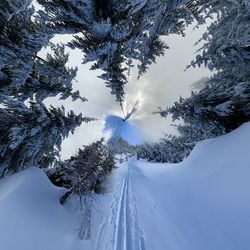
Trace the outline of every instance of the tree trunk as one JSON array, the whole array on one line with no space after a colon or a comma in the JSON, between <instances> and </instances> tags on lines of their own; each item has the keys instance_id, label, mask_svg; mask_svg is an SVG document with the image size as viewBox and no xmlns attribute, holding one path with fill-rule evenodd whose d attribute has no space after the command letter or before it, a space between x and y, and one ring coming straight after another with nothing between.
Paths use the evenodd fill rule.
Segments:
<instances>
[{"instance_id":1,"label":"tree trunk","mask_svg":"<svg viewBox=\"0 0 250 250\"><path fill-rule=\"evenodd\" d=\"M73 189L71 188L65 192L60 199L60 203L63 205L68 197L73 193Z\"/></svg>"}]
</instances>

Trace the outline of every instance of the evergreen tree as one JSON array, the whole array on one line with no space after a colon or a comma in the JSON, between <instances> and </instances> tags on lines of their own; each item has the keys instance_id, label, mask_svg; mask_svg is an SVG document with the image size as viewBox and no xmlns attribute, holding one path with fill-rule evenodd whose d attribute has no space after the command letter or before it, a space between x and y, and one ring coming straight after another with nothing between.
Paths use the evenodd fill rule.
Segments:
<instances>
[{"instance_id":1,"label":"evergreen tree","mask_svg":"<svg viewBox=\"0 0 250 250\"><path fill-rule=\"evenodd\" d=\"M34 8L29 8L24 10L13 16L9 22L5 25L0 35L0 59L1 57L0 66L0 94L11 95L13 91L17 91L24 85L32 70L34 62L34 59L43 46L45 46L51 37L53 32L47 28L44 24L40 24L32 20L32 16L34 13Z\"/></svg>"},{"instance_id":2,"label":"evergreen tree","mask_svg":"<svg viewBox=\"0 0 250 250\"><path fill-rule=\"evenodd\" d=\"M211 24L207 32L202 36L206 42L202 49L202 54L197 56L196 60L190 64L194 66L203 64L207 65L210 70L216 70L216 72L206 83L204 88L197 92L192 92L191 97L184 99L182 98L171 107L159 112L164 116L171 113L173 119L183 119L185 123L212 123L216 126L223 126L227 132L237 127L241 124L250 120L250 53L249 44L250 32L249 28L250 6L249 1L240 1L226 2L222 13L218 20Z\"/></svg>"},{"instance_id":3,"label":"evergreen tree","mask_svg":"<svg viewBox=\"0 0 250 250\"><path fill-rule=\"evenodd\" d=\"M77 68L70 68L66 66L69 58L69 54L65 52L65 45L57 45L51 44L51 48L54 54L47 54L46 60L36 56L34 63L33 68L29 76L24 85L17 91L13 91L12 95L23 101L29 98L33 99L35 96L35 99L41 101L48 97L55 96L60 93L61 95L60 99L65 99L70 96L71 96L73 100L80 99L83 101L86 101L86 99L80 96L79 91L73 92L72 86L72 82L75 77L77 72Z\"/></svg>"},{"instance_id":4,"label":"evergreen tree","mask_svg":"<svg viewBox=\"0 0 250 250\"><path fill-rule=\"evenodd\" d=\"M153 144L148 144L140 146L137 152L137 158L146 159L150 161L163 162L176 163L180 162L188 156L196 144L201 141L208 138L213 138L226 132L222 126L215 126L212 122L204 124L200 123L185 124L181 125L176 125L177 130L179 135L167 135L158 142Z\"/></svg>"},{"instance_id":5,"label":"evergreen tree","mask_svg":"<svg viewBox=\"0 0 250 250\"><path fill-rule=\"evenodd\" d=\"M68 136L70 132L74 132L75 127L80 126L82 122L88 122L92 120L90 118L82 117L82 115L75 115L73 111L69 112L66 116L64 108L56 108L52 107L48 109L40 102L30 102L30 107L28 107L19 101L16 101L8 97L2 98L4 107L0 108L1 123L0 124L0 163L1 167L0 172L1 176L18 171L31 166L48 167L55 159L59 152L62 140Z\"/></svg>"},{"instance_id":6,"label":"evergreen tree","mask_svg":"<svg viewBox=\"0 0 250 250\"><path fill-rule=\"evenodd\" d=\"M1 0L0 5L0 34L1 32L1 31L6 22L8 22L12 17L12 16L17 14L25 9L31 4L32 0L17 0L13 1L5 0Z\"/></svg>"},{"instance_id":7,"label":"evergreen tree","mask_svg":"<svg viewBox=\"0 0 250 250\"><path fill-rule=\"evenodd\" d=\"M104 144L104 140L101 139L87 146L84 146L83 149L79 149L77 154L69 159L64 161L58 162L54 168L50 168L46 171L50 179L54 184L60 186L65 187L69 190L61 197L61 203L64 203L67 198L71 195L76 195L81 197L84 192L89 191L98 191L99 186L103 178L111 172L115 167L113 156L108 147Z\"/></svg>"},{"instance_id":8,"label":"evergreen tree","mask_svg":"<svg viewBox=\"0 0 250 250\"><path fill-rule=\"evenodd\" d=\"M121 163L136 155L137 149L138 146L131 145L125 140L121 137L116 137L118 138L112 138L108 140L107 145L110 151L114 156L116 160L117 160Z\"/></svg>"},{"instance_id":9,"label":"evergreen tree","mask_svg":"<svg viewBox=\"0 0 250 250\"><path fill-rule=\"evenodd\" d=\"M72 48L78 48L84 53L83 63L92 62L91 70L102 69L104 72L100 77L105 80L107 87L111 88L111 93L116 96L117 101L122 102L124 97L124 86L127 82L127 75L130 69L134 65L133 61L138 61L139 77L145 72L149 65L155 62L157 57L164 54L164 50L168 48L166 44L160 40L160 35L168 35L173 33L184 35L185 26L195 20L202 23L212 10L218 12L216 7L219 1L208 1L182 0L178 1L174 0L169 1L157 0L143 0L123 1L111 0L104 2L101 0L54 1L46 0L37 0L44 7L47 14L43 12L39 15L41 20L45 19L60 32L65 33L80 33L68 44Z\"/></svg>"}]
</instances>

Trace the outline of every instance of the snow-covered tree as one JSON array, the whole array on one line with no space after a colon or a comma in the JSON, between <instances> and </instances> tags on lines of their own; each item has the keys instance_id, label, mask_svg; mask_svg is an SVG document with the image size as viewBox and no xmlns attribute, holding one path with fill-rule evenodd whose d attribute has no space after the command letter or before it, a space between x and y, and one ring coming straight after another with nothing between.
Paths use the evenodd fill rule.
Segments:
<instances>
[{"instance_id":1,"label":"snow-covered tree","mask_svg":"<svg viewBox=\"0 0 250 250\"><path fill-rule=\"evenodd\" d=\"M60 150L60 146L63 139L72 131L83 122L87 122L91 120L90 118L85 118L80 115L75 115L72 110L69 114L65 114L64 108L53 108L47 109L41 101L47 97L61 94L60 98L64 99L71 96L73 100L80 99L83 101L87 100L79 95L79 91L73 92L72 83L78 68L71 68L66 66L69 56L65 51L65 45L54 45L50 44L53 53L48 55L44 60L36 55L43 47L47 45L55 33L58 33L58 29L46 20L41 21L38 17L35 17L35 9L32 7L27 7L31 1L20 0L12 2L6 0L6 6L0 10L0 20L1 24L0 35L0 110L1 117L0 128L0 162L1 166L0 173L1 176L32 166L47 167L54 161ZM23 104L27 99L31 100L29 107ZM6 11L3 18L2 10ZM39 15L45 14L42 10Z\"/></svg>"},{"instance_id":2,"label":"snow-covered tree","mask_svg":"<svg viewBox=\"0 0 250 250\"><path fill-rule=\"evenodd\" d=\"M70 197L77 202L78 209L81 208L81 217L78 234L81 239L90 239L91 235L91 213L93 196L91 192L101 193L105 192L105 181L106 177L115 167L113 155L105 144L103 138L87 146L83 146L83 149L79 149L77 154L73 156L68 160L56 162L54 167L46 169L46 172L51 182L58 186L66 188L68 190L61 196L60 200L61 204L64 204L66 200Z\"/></svg>"},{"instance_id":3,"label":"snow-covered tree","mask_svg":"<svg viewBox=\"0 0 250 250\"><path fill-rule=\"evenodd\" d=\"M49 25L57 30L57 33L64 34L69 33L67 34L72 34L84 31L94 21L94 12L95 14L94 5L95 0L70 0L66 1L56 0L53 1L49 0L36 0L45 9L38 11L38 19L42 22L46 21Z\"/></svg>"},{"instance_id":4,"label":"snow-covered tree","mask_svg":"<svg viewBox=\"0 0 250 250\"><path fill-rule=\"evenodd\" d=\"M29 8L20 12L12 17L10 21L4 26L2 31L0 34L0 83L0 94L11 95L13 90L19 91L17 90L25 83L31 72L33 67L35 57L42 47L46 45L49 40L52 36L52 30L50 30L43 24L33 21L31 17L34 13L34 8Z\"/></svg>"},{"instance_id":5,"label":"snow-covered tree","mask_svg":"<svg viewBox=\"0 0 250 250\"><path fill-rule=\"evenodd\" d=\"M158 142L151 144L146 144L139 147L138 146L137 157L138 158L146 159L150 161L163 162L175 163L180 162L188 156L196 144L201 141L208 138L213 138L226 132L222 126L215 126L212 122L203 124L201 121L200 123L184 124L175 125L176 129L177 129L178 135L167 135Z\"/></svg>"},{"instance_id":6,"label":"snow-covered tree","mask_svg":"<svg viewBox=\"0 0 250 250\"><path fill-rule=\"evenodd\" d=\"M82 122L87 122L91 121L91 118L84 117L81 115L75 115L73 111L66 114L64 108L56 108L52 107L48 109L40 102L31 102L29 107L19 101L7 97L3 97L2 107L0 109L1 122L0 123L0 172L1 176L15 172L31 166L48 167L55 159L59 152L62 140L68 136L70 132L73 133L75 128L81 125Z\"/></svg>"},{"instance_id":7,"label":"snow-covered tree","mask_svg":"<svg viewBox=\"0 0 250 250\"><path fill-rule=\"evenodd\" d=\"M119 138L115 138L108 140L107 145L110 151L115 157L115 159L119 161L120 163L136 155L137 150L137 146L133 145L131 145L125 140L121 137L117 137Z\"/></svg>"},{"instance_id":8,"label":"snow-covered tree","mask_svg":"<svg viewBox=\"0 0 250 250\"><path fill-rule=\"evenodd\" d=\"M101 0L79 0L63 1L37 0L45 8L45 12L41 12L40 16L40 20L47 20L47 23L56 28L59 33L70 33L79 34L68 44L72 48L77 48L83 51L83 63L92 62L92 70L100 69L105 72L100 76L105 82L107 87L111 88L111 93L116 96L117 101L122 102L124 95L124 86L127 82L127 76L131 68L137 60L139 75L140 76L145 72L149 65L155 62L157 57L163 55L168 46L160 39L160 36L174 33L183 35L187 24L191 24L194 19L202 23L212 10L217 11L215 7L219 1L173 0L169 1L157 0L143 0L123 1L111 0L104 2Z\"/></svg>"},{"instance_id":9,"label":"snow-covered tree","mask_svg":"<svg viewBox=\"0 0 250 250\"><path fill-rule=\"evenodd\" d=\"M61 203L64 203L67 198L71 195L75 195L80 196L86 191L98 191L99 186L103 178L111 172L115 167L113 156L108 147L104 144L104 140L101 139L87 146L84 146L83 149L79 149L77 154L69 159L64 161L57 162L54 168L47 169L47 173L51 181L55 184L59 186L65 187L69 190L61 197Z\"/></svg>"},{"instance_id":10,"label":"snow-covered tree","mask_svg":"<svg viewBox=\"0 0 250 250\"><path fill-rule=\"evenodd\" d=\"M229 131L237 127L241 124L250 120L250 52L250 29L249 25L250 9L250 1L240 0L225 2L223 11L218 20L212 23L202 38L206 41L201 50L202 54L197 56L195 60L190 64L194 66L205 64L211 70L217 72L205 82L205 87L197 92L192 92L191 96L185 99L182 98L171 107L161 111L161 115L171 114L174 120L182 118L185 123L201 123L211 122L216 126L223 126L225 130Z\"/></svg>"},{"instance_id":11,"label":"snow-covered tree","mask_svg":"<svg viewBox=\"0 0 250 250\"><path fill-rule=\"evenodd\" d=\"M249 14L250 4L248 0L236 0L234 1L225 1L223 14L209 26L201 40L206 42L200 50L201 52L191 64L193 66L199 66L203 64L207 66L211 70L223 71L225 73L234 75L240 78L250 76L249 61L249 38L250 34L249 27Z\"/></svg>"},{"instance_id":12,"label":"snow-covered tree","mask_svg":"<svg viewBox=\"0 0 250 250\"><path fill-rule=\"evenodd\" d=\"M1 34L1 30L5 23L9 21L12 17L14 15L15 15L24 10L31 4L32 0L17 0L13 1L5 0L1 0L0 5L0 32Z\"/></svg>"},{"instance_id":13,"label":"snow-covered tree","mask_svg":"<svg viewBox=\"0 0 250 250\"><path fill-rule=\"evenodd\" d=\"M223 126L227 132L237 127L244 122L249 121L250 117L249 107L250 99L250 85L248 81L241 82L235 85L238 82L233 80L236 79L232 76L228 78L224 76L218 80L218 82L215 81L218 74L210 79L211 84L207 84L205 88L185 99L180 99L180 102L175 102L173 106L160 112L162 116L170 114L174 120L183 119L185 123L204 123L212 122L216 126Z\"/></svg>"},{"instance_id":14,"label":"snow-covered tree","mask_svg":"<svg viewBox=\"0 0 250 250\"><path fill-rule=\"evenodd\" d=\"M190 64L193 66L205 64L211 70L218 71L206 81L204 88L197 92L192 92L191 97L185 99L180 98L179 102L175 102L173 106L165 110L161 110L161 115L171 114L173 119L183 119L186 124L204 122L202 123L211 122L216 126L223 126L226 130L230 130L238 126L242 123L250 119L250 109L249 105L250 99L250 74L249 67L250 63L249 40L250 34L248 21L250 8L249 1L226 1L222 4L221 13L218 19L212 23L202 38L205 42L204 46L201 48L202 54L197 56L195 60Z\"/></svg>"},{"instance_id":15,"label":"snow-covered tree","mask_svg":"<svg viewBox=\"0 0 250 250\"><path fill-rule=\"evenodd\" d=\"M24 85L20 86L22 87L17 90L13 91L12 95L19 99L23 101L29 98L31 99L35 98L37 100L41 101L48 97L55 96L60 93L60 99L65 99L70 96L71 96L73 100L80 99L83 101L86 101L86 99L80 96L79 91L73 92L72 86L72 82L75 77L77 72L77 68L72 68L65 66L69 58L69 54L65 52L65 46L60 44L56 45L52 44L51 47L53 54L48 53L45 60L39 57L35 57L33 68L29 76Z\"/></svg>"}]
</instances>

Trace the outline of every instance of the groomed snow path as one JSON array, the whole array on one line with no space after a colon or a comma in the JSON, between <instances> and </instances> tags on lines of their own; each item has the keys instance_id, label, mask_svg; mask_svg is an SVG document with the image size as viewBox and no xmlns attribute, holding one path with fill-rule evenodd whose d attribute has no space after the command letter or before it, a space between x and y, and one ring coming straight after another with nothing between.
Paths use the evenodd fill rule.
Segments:
<instances>
[{"instance_id":1,"label":"groomed snow path","mask_svg":"<svg viewBox=\"0 0 250 250\"><path fill-rule=\"evenodd\" d=\"M139 225L137 219L138 216L137 211L137 202L135 194L136 183L134 183L134 178L132 177L133 171L134 166L132 160L120 168L119 178L116 184L111 200L110 210L110 214L105 218L98 234L97 246L96 249L99 250L114 250L133 249L142 250L146 249L145 247L144 238L142 230Z\"/></svg>"},{"instance_id":2,"label":"groomed snow path","mask_svg":"<svg viewBox=\"0 0 250 250\"><path fill-rule=\"evenodd\" d=\"M99 250L139 250L143 249L152 250L250 250L250 123L246 123L236 130L227 135L199 143L188 158L180 164L161 164L132 160L120 166L113 177L114 183L113 192L108 202L108 208L105 213L103 221L99 226L96 242L98 243L94 249Z\"/></svg>"}]
</instances>

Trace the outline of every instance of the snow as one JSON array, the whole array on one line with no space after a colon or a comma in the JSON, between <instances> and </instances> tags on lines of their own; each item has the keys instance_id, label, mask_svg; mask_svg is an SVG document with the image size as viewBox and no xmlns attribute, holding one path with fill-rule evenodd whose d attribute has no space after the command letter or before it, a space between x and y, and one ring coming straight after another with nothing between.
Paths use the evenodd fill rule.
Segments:
<instances>
[{"instance_id":1,"label":"snow","mask_svg":"<svg viewBox=\"0 0 250 250\"><path fill-rule=\"evenodd\" d=\"M36 168L30 168L0 181L0 240L1 244L0 248L6 250L41 250L70 249L74 250L81 249L80 245L80 241L77 241L77 235L75 231L77 223L77 219L71 211L59 203L59 199L64 190L53 186L47 178L43 171Z\"/></svg>"},{"instance_id":2,"label":"snow","mask_svg":"<svg viewBox=\"0 0 250 250\"><path fill-rule=\"evenodd\" d=\"M170 164L150 163L133 159L119 165L119 167L106 182L108 189L106 194L94 195L91 213L91 240L79 240L76 230L79 226L79 218L75 215L70 202L63 206L58 202L63 190L52 185L41 170L33 168L28 169L0 181L0 235L1 249L12 250L48 250L52 249L69 250L87 249L92 250L202 250L250 250L250 171L249 157L250 139L250 123L246 123L231 133L217 138L203 141L197 145L187 159L177 164Z\"/></svg>"},{"instance_id":3,"label":"snow","mask_svg":"<svg viewBox=\"0 0 250 250\"><path fill-rule=\"evenodd\" d=\"M105 216L103 229L100 233L103 244L101 249L137 249L163 250L167 249L176 250L225 250L250 250L250 170L249 159L250 137L250 123L246 123L236 130L227 135L199 143L187 159L179 164L163 164L132 160L120 168L112 197L109 203L111 208Z\"/></svg>"}]
</instances>

